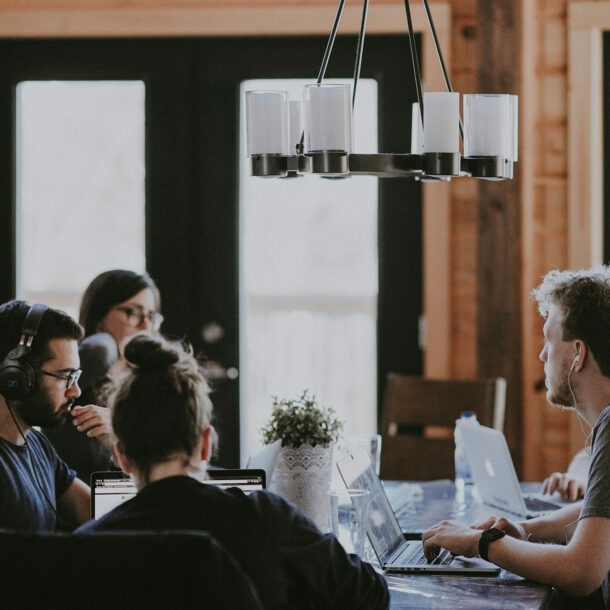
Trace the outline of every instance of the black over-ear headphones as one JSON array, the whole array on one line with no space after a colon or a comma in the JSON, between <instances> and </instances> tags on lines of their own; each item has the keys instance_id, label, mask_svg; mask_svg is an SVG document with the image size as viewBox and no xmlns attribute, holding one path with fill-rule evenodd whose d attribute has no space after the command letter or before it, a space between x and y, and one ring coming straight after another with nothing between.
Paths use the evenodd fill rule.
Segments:
<instances>
[{"instance_id":1,"label":"black over-ear headphones","mask_svg":"<svg viewBox=\"0 0 610 610\"><path fill-rule=\"evenodd\" d=\"M32 304L26 316L22 328L19 344L13 349L8 354L0 365L0 394L9 400L23 400L31 395L35 387L36 373L31 364L26 361L22 360L31 350L32 344L37 332L42 318L48 307L43 304Z\"/></svg>"}]
</instances>

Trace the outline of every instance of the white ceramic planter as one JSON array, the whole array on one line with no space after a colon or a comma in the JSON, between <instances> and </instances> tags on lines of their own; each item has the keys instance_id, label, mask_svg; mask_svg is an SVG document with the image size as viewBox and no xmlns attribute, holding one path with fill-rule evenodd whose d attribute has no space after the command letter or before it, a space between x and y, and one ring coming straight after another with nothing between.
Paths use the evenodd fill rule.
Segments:
<instances>
[{"instance_id":1,"label":"white ceramic planter","mask_svg":"<svg viewBox=\"0 0 610 610\"><path fill-rule=\"evenodd\" d=\"M282 447L278 457L271 482L270 489L296 505L315 522L322 531L328 531L328 493L330 486L331 470L333 451L332 445L327 447L319 446L302 445L298 448Z\"/></svg>"}]
</instances>

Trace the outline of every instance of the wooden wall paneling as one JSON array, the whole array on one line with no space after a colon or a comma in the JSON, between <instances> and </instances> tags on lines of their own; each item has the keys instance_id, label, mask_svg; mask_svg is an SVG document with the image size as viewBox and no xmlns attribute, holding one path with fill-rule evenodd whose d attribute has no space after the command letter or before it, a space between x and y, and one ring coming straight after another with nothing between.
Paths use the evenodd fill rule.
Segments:
<instances>
[{"instance_id":1,"label":"wooden wall paneling","mask_svg":"<svg viewBox=\"0 0 610 610\"><path fill-rule=\"evenodd\" d=\"M568 109L568 164L569 170L568 193L569 219L568 237L569 251L569 266L574 268L590 266L603 260L603 156L602 104L603 100L602 77L603 55L603 32L610 29L610 2L569 2L568 7L568 76L569 80ZM572 418L570 425L570 447L572 456L584 445L582 432L576 418Z\"/></svg>"},{"instance_id":2,"label":"wooden wall paneling","mask_svg":"<svg viewBox=\"0 0 610 610\"><path fill-rule=\"evenodd\" d=\"M451 191L448 183L423 184L423 237L424 249L423 258L424 298L423 307L425 323L424 377L448 377L451 372L452 335L451 326L452 299L451 292ZM445 91L446 87L431 35L424 25L423 46L423 76L425 91ZM451 71L451 10L449 4L431 6L434 17L435 27L447 69ZM415 12L412 12L415 28Z\"/></svg>"},{"instance_id":3,"label":"wooden wall paneling","mask_svg":"<svg viewBox=\"0 0 610 610\"><path fill-rule=\"evenodd\" d=\"M570 4L569 19L569 50L568 153L570 173L569 190L569 261L570 267L585 266L601 261L603 257L603 244L602 226L599 220L603 212L603 174L602 164L603 160L602 131L600 127L602 119L602 34L604 29L610 29L610 3L604 3L605 11L601 12L597 5L595 13L591 13L593 2Z\"/></svg>"},{"instance_id":4,"label":"wooden wall paneling","mask_svg":"<svg viewBox=\"0 0 610 610\"><path fill-rule=\"evenodd\" d=\"M546 475L535 471L541 467L540 460L531 458L538 455L543 433L543 411L546 401L543 383L544 375L542 364L537 358L542 345L542 322L530 296L531 289L538 283L541 274L538 249L541 243L537 240L536 207L538 198L536 194L536 178L539 174L542 161L536 151L534 134L537 117L536 105L523 101L536 99L538 83L535 72L538 34L540 25L533 2L523 5L523 23L522 50L523 74L519 113L519 135L522 219L523 284L521 292L523 357L522 362L523 403L522 412L522 475L525 480L539 480Z\"/></svg>"},{"instance_id":5,"label":"wooden wall paneling","mask_svg":"<svg viewBox=\"0 0 610 610\"><path fill-rule=\"evenodd\" d=\"M450 377L464 379L476 377L478 371L477 270L479 252L477 241L478 211L478 179L452 180L451 187L451 271L451 333ZM476 0L469 0L452 3L452 55L454 59L451 75L454 90L464 94L478 91L478 43L479 33Z\"/></svg>"},{"instance_id":6,"label":"wooden wall paneling","mask_svg":"<svg viewBox=\"0 0 610 610\"><path fill-rule=\"evenodd\" d=\"M497 183L481 181L479 186L478 277L478 326L479 376L503 376L507 381L506 417L504 428L518 473L521 468L521 408L522 404L521 347L521 210L519 164L516 165L514 180ZM521 20L521 2L493 2L478 0L479 37L479 91L520 94Z\"/></svg>"}]
</instances>

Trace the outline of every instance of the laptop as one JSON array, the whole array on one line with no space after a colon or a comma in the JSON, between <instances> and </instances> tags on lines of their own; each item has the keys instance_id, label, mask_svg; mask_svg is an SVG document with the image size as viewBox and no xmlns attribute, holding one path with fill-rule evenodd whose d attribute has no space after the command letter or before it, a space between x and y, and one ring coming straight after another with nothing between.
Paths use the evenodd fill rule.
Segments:
<instances>
[{"instance_id":1,"label":"laptop","mask_svg":"<svg viewBox=\"0 0 610 610\"><path fill-rule=\"evenodd\" d=\"M273 473L281 447L282 440L280 439L264 447L258 452L249 457L246 466L247 469L261 469L265 471L267 483L271 481Z\"/></svg>"},{"instance_id":2,"label":"laptop","mask_svg":"<svg viewBox=\"0 0 610 610\"><path fill-rule=\"evenodd\" d=\"M539 493L522 493L519 482L504 434L496 429L480 425L459 425L461 429L474 483L483 503L521 518L532 518L566 506L570 502Z\"/></svg>"},{"instance_id":3,"label":"laptop","mask_svg":"<svg viewBox=\"0 0 610 610\"><path fill-rule=\"evenodd\" d=\"M121 471L101 471L92 473L90 482L91 494L91 519L97 519L117 506L133 497L137 494L137 489L130 476ZM248 494L254 491L266 489L266 472L261 469L211 469L207 471L208 478L201 482L213 484L224 489L231 487L238 487Z\"/></svg>"},{"instance_id":4,"label":"laptop","mask_svg":"<svg viewBox=\"0 0 610 610\"><path fill-rule=\"evenodd\" d=\"M498 575L500 568L479 558L467 558L453 555L443 548L433 563L428 563L424 555L421 540L406 540L371 460L368 452L364 446L360 446L351 453L337 461L337 467L347 488L368 490L370 495L370 504L367 534L382 569L390 573L421 573L479 575Z\"/></svg>"},{"instance_id":5,"label":"laptop","mask_svg":"<svg viewBox=\"0 0 610 610\"><path fill-rule=\"evenodd\" d=\"M133 497L137 494L137 489L135 484L127 474L121 471L100 471L91 473L90 483L91 489L91 519L97 519L119 505Z\"/></svg>"},{"instance_id":6,"label":"laptop","mask_svg":"<svg viewBox=\"0 0 610 610\"><path fill-rule=\"evenodd\" d=\"M208 479L203 480L202 482L215 485L224 489L232 487L238 487L248 495L254 491L267 489L267 478L265 470L252 468L246 469L215 469L207 471Z\"/></svg>"}]
</instances>

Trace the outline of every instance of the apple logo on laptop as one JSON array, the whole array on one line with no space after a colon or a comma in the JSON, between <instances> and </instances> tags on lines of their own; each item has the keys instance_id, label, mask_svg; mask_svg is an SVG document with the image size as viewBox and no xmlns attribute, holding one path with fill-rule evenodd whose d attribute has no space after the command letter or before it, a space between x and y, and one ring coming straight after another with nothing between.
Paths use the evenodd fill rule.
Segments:
<instances>
[{"instance_id":1,"label":"apple logo on laptop","mask_svg":"<svg viewBox=\"0 0 610 610\"><path fill-rule=\"evenodd\" d=\"M485 463L484 461L485 468L490 478L491 477L495 477L496 475L493 465L490 459L486 457Z\"/></svg>"}]
</instances>

